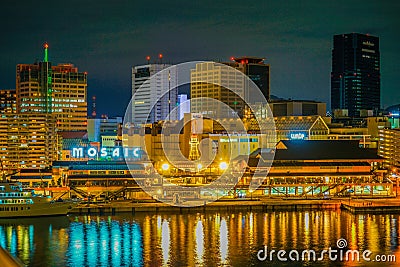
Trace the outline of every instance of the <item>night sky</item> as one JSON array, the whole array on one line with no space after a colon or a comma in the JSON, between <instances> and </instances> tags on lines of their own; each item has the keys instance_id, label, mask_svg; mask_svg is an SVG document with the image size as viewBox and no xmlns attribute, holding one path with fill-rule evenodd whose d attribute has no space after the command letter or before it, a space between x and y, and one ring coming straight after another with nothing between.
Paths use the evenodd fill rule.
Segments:
<instances>
[{"instance_id":1,"label":"night sky","mask_svg":"<svg viewBox=\"0 0 400 267\"><path fill-rule=\"evenodd\" d=\"M334 34L354 32L367 33L380 37L381 67L381 90L383 107L400 103L399 79L400 41L400 1L300 1L248 1L182 1L106 1L102 0L92 1L7 1L0 2L1 37L0 42L0 89L15 88L15 69L17 63L32 63L43 58L42 46L45 41L50 45L49 56L52 63L73 63L82 71L88 71L88 96L97 95L97 114L123 115L131 94L131 69L133 65L145 64L147 54L155 58L161 52L164 56L164 62L177 63L194 60L228 61L231 56L263 56L271 66L271 94L285 98L330 101L331 50Z\"/></svg>"}]
</instances>

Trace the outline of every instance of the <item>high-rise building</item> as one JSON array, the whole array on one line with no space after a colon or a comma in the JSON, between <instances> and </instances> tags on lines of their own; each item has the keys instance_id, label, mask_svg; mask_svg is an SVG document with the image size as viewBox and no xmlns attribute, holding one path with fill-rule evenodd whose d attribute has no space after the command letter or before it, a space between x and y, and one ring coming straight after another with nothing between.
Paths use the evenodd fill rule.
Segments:
<instances>
[{"instance_id":1,"label":"high-rise building","mask_svg":"<svg viewBox=\"0 0 400 267\"><path fill-rule=\"evenodd\" d=\"M350 117L358 117L363 114L363 110L372 110L375 112L380 109L380 64L379 37L356 33L335 35L332 53L331 91L331 106L332 110L339 109L347 109Z\"/></svg>"},{"instance_id":2,"label":"high-rise building","mask_svg":"<svg viewBox=\"0 0 400 267\"><path fill-rule=\"evenodd\" d=\"M245 76L238 71L225 65L212 62L205 62L196 64L196 68L191 70L191 113L201 113L205 115L221 117L234 117L236 116L243 117L245 102ZM219 104L221 102L231 109L229 110L223 105ZM211 101L212 98L218 101Z\"/></svg>"},{"instance_id":3,"label":"high-rise building","mask_svg":"<svg viewBox=\"0 0 400 267\"><path fill-rule=\"evenodd\" d=\"M188 100L187 94L179 94L178 97L178 105L179 115L178 120L180 120L184 118L184 114L186 113L190 113L190 103Z\"/></svg>"},{"instance_id":4,"label":"high-rise building","mask_svg":"<svg viewBox=\"0 0 400 267\"><path fill-rule=\"evenodd\" d=\"M122 117L118 117L110 118L106 116L103 116L105 117L95 119L91 118L92 119L88 119L88 125L87 129L88 137L89 141L94 142L99 142L101 139L101 134L108 133L108 134L113 133L116 137L119 133L119 131L123 122L123 118Z\"/></svg>"},{"instance_id":5,"label":"high-rise building","mask_svg":"<svg viewBox=\"0 0 400 267\"><path fill-rule=\"evenodd\" d=\"M392 171L395 171L396 173L400 173L400 129L379 129L379 140L378 155L384 158L384 166L388 168L392 168Z\"/></svg>"},{"instance_id":6,"label":"high-rise building","mask_svg":"<svg viewBox=\"0 0 400 267\"><path fill-rule=\"evenodd\" d=\"M61 131L86 131L87 123L87 72L78 72L78 68L70 64L60 64L52 67L52 63L48 60L48 45L45 43L44 50L45 54L42 62L31 64L18 64L16 74L16 84L17 112L24 113L34 112L55 114L57 121L57 129Z\"/></svg>"},{"instance_id":7,"label":"high-rise building","mask_svg":"<svg viewBox=\"0 0 400 267\"><path fill-rule=\"evenodd\" d=\"M10 89L6 90L0 90L0 113L16 113L16 90L14 89Z\"/></svg>"},{"instance_id":8,"label":"high-rise building","mask_svg":"<svg viewBox=\"0 0 400 267\"><path fill-rule=\"evenodd\" d=\"M52 162L58 159L58 138L56 132L56 119L54 114L38 113L22 113L18 114L0 114L0 157L3 170L9 174L25 168L33 168L42 169L51 166Z\"/></svg>"},{"instance_id":9,"label":"high-rise building","mask_svg":"<svg viewBox=\"0 0 400 267\"><path fill-rule=\"evenodd\" d=\"M165 119L174 120L178 119L178 111L172 112L176 106L178 101L178 94L176 68L170 68L167 70L161 71L171 66L168 64L149 64L145 65L137 66L132 67L132 119L133 123L139 125L141 124L152 123ZM171 116L167 117L171 112Z\"/></svg>"},{"instance_id":10,"label":"high-rise building","mask_svg":"<svg viewBox=\"0 0 400 267\"><path fill-rule=\"evenodd\" d=\"M265 58L257 57L240 57L236 58L232 58L232 62L222 63L230 66L235 68L247 75L258 87L261 91L267 101L271 100L270 99L270 65L265 63L264 62Z\"/></svg>"}]
</instances>

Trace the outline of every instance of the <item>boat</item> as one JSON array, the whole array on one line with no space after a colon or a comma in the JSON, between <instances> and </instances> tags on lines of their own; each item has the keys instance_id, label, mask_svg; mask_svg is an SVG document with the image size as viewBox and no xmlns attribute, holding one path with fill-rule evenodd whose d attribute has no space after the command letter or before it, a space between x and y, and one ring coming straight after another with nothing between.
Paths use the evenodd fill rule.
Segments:
<instances>
[{"instance_id":1,"label":"boat","mask_svg":"<svg viewBox=\"0 0 400 267\"><path fill-rule=\"evenodd\" d=\"M75 207L79 203L60 199L55 200L48 196L40 194L35 194L34 190L24 189L20 183L16 182L9 182L4 180L0 182L0 218L30 217L47 216L65 215Z\"/></svg>"}]
</instances>

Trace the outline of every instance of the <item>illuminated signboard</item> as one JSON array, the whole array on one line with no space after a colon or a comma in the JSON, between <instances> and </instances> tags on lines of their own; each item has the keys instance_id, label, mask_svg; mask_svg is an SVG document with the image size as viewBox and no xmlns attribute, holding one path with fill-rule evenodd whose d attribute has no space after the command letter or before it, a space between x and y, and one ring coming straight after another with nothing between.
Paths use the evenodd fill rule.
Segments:
<instances>
[{"instance_id":1,"label":"illuminated signboard","mask_svg":"<svg viewBox=\"0 0 400 267\"><path fill-rule=\"evenodd\" d=\"M291 133L290 135L290 139L295 140L301 140L305 139L305 134L303 133Z\"/></svg>"},{"instance_id":2,"label":"illuminated signboard","mask_svg":"<svg viewBox=\"0 0 400 267\"><path fill-rule=\"evenodd\" d=\"M78 148L73 148L71 152L71 157L76 158L110 158L108 157L115 158L140 158L142 153L142 149L139 147L133 147L129 148L125 147L126 148L120 147L108 148L102 147L99 149L96 147L76 147Z\"/></svg>"}]
</instances>

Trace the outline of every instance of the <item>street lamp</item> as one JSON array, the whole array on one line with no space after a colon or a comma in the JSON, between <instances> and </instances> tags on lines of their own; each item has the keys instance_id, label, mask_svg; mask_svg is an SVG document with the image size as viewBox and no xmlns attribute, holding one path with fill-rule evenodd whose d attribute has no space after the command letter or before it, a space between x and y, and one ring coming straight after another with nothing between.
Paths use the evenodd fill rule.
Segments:
<instances>
[{"instance_id":1,"label":"street lamp","mask_svg":"<svg viewBox=\"0 0 400 267\"><path fill-rule=\"evenodd\" d=\"M170 165L168 163L164 163L164 165L163 163L161 167L163 171L167 171L170 167Z\"/></svg>"},{"instance_id":2,"label":"street lamp","mask_svg":"<svg viewBox=\"0 0 400 267\"><path fill-rule=\"evenodd\" d=\"M200 171L203 167L201 163L198 163L197 166L197 170Z\"/></svg>"},{"instance_id":3,"label":"street lamp","mask_svg":"<svg viewBox=\"0 0 400 267\"><path fill-rule=\"evenodd\" d=\"M224 171L228 168L228 164L225 162L221 162L219 165L220 170Z\"/></svg>"},{"instance_id":4,"label":"street lamp","mask_svg":"<svg viewBox=\"0 0 400 267\"><path fill-rule=\"evenodd\" d=\"M251 189L249 191L251 195L251 201L252 199L252 194L254 191L255 190Z\"/></svg>"},{"instance_id":5,"label":"street lamp","mask_svg":"<svg viewBox=\"0 0 400 267\"><path fill-rule=\"evenodd\" d=\"M398 181L399 177L396 172L396 168L393 168L393 170L392 177L396 179L396 192L395 190L396 197L397 199L398 194L399 180Z\"/></svg>"}]
</instances>

